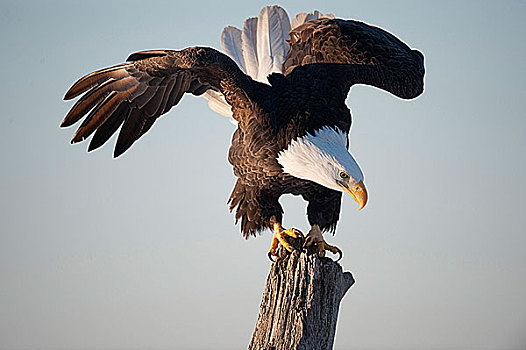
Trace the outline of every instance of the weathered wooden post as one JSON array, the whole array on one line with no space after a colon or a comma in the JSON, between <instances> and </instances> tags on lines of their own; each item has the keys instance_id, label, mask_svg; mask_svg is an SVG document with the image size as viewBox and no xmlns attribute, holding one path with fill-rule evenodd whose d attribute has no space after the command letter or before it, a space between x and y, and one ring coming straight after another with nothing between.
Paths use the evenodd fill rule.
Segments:
<instances>
[{"instance_id":1,"label":"weathered wooden post","mask_svg":"<svg viewBox=\"0 0 526 350\"><path fill-rule=\"evenodd\" d=\"M328 258L321 258L316 255L298 251L283 256L273 263L267 279L254 332L248 350L329 350L333 348L337 320L340 301L348 290L354 283L354 278L350 272L344 272L339 264Z\"/></svg>"}]
</instances>

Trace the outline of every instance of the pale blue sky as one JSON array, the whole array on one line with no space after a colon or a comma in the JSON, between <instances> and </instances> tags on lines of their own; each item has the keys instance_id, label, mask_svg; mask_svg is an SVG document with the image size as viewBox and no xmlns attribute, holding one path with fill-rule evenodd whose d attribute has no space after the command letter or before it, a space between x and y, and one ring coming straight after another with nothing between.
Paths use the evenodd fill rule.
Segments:
<instances>
[{"instance_id":1,"label":"pale blue sky","mask_svg":"<svg viewBox=\"0 0 526 350\"><path fill-rule=\"evenodd\" d=\"M244 241L225 204L235 180L226 158L233 126L224 118L209 110L204 100L188 96L122 157L114 161L110 144L91 154L86 153L87 144L68 145L74 129L57 128L71 104L61 101L65 91L80 75L121 62L133 51L205 45L219 48L219 33L226 24L240 26L246 17L255 16L266 3L233 1L155 2L126 1L0 2L1 77L0 167L0 349L143 349L241 349L247 346L256 320L261 293L270 264L266 256L271 234ZM335 349L523 349L526 345L526 220L524 200L526 196L526 79L525 2L467 2L281 1L290 16L315 9L381 26L424 53L426 60L426 92L415 101L403 101L371 87L354 87L348 100L354 119L350 145L364 172L370 196L368 206L358 213L352 198L346 196L336 236L327 239L344 250L343 267L353 272L357 282L342 302ZM288 196L282 200L285 207L285 224L308 230L303 200Z\"/></svg>"}]
</instances>

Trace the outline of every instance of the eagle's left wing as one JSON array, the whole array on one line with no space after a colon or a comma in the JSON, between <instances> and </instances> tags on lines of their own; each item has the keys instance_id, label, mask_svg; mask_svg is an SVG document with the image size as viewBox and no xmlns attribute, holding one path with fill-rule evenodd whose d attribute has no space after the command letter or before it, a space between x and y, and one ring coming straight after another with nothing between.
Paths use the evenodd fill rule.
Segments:
<instances>
[{"instance_id":1,"label":"eagle's left wing","mask_svg":"<svg viewBox=\"0 0 526 350\"><path fill-rule=\"evenodd\" d=\"M367 84L383 89L401 98L408 99L416 97L423 92L424 64L424 56L418 50L411 50L408 46L393 35L382 29L357 21L326 18L321 18L304 23L290 32L290 48L283 66L283 71L285 75L291 74L297 67L303 66L311 74L315 74L317 70L324 74L328 73L331 78L340 83L347 93L349 88L355 84ZM310 64L318 64L318 66L307 68Z\"/></svg>"}]
</instances>

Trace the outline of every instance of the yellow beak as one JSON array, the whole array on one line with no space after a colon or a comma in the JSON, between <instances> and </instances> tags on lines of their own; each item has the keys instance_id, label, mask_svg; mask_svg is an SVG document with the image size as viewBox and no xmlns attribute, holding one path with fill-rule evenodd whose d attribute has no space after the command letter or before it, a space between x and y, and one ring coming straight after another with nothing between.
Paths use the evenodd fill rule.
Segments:
<instances>
[{"instance_id":1,"label":"yellow beak","mask_svg":"<svg viewBox=\"0 0 526 350\"><path fill-rule=\"evenodd\" d=\"M348 184L344 184L343 182L338 181L338 184L343 188L345 192L349 193L359 205L360 206L358 210L361 210L366 205L368 197L367 191L363 181L358 182L353 188L350 188Z\"/></svg>"}]
</instances>

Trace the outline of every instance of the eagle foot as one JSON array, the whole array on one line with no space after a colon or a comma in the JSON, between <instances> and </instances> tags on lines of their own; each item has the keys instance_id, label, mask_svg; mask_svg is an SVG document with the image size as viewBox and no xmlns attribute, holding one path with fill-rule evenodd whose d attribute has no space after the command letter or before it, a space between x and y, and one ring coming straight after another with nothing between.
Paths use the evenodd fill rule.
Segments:
<instances>
[{"instance_id":1,"label":"eagle foot","mask_svg":"<svg viewBox=\"0 0 526 350\"><path fill-rule=\"evenodd\" d=\"M307 236L305 240L304 246L304 250L310 252L314 251L320 257L324 257L327 250L334 254L338 254L339 258L335 261L337 262L342 259L343 253L338 247L330 245L323 239L322 233L318 225L313 225Z\"/></svg>"},{"instance_id":2,"label":"eagle foot","mask_svg":"<svg viewBox=\"0 0 526 350\"><path fill-rule=\"evenodd\" d=\"M286 251L291 252L295 250L300 250L304 244L305 238L303 234L300 230L293 228L283 229L280 224L275 224L273 237L271 242L271 246L267 255L268 255L269 259L274 262L273 257L278 256L278 248L279 246L283 247Z\"/></svg>"}]
</instances>

